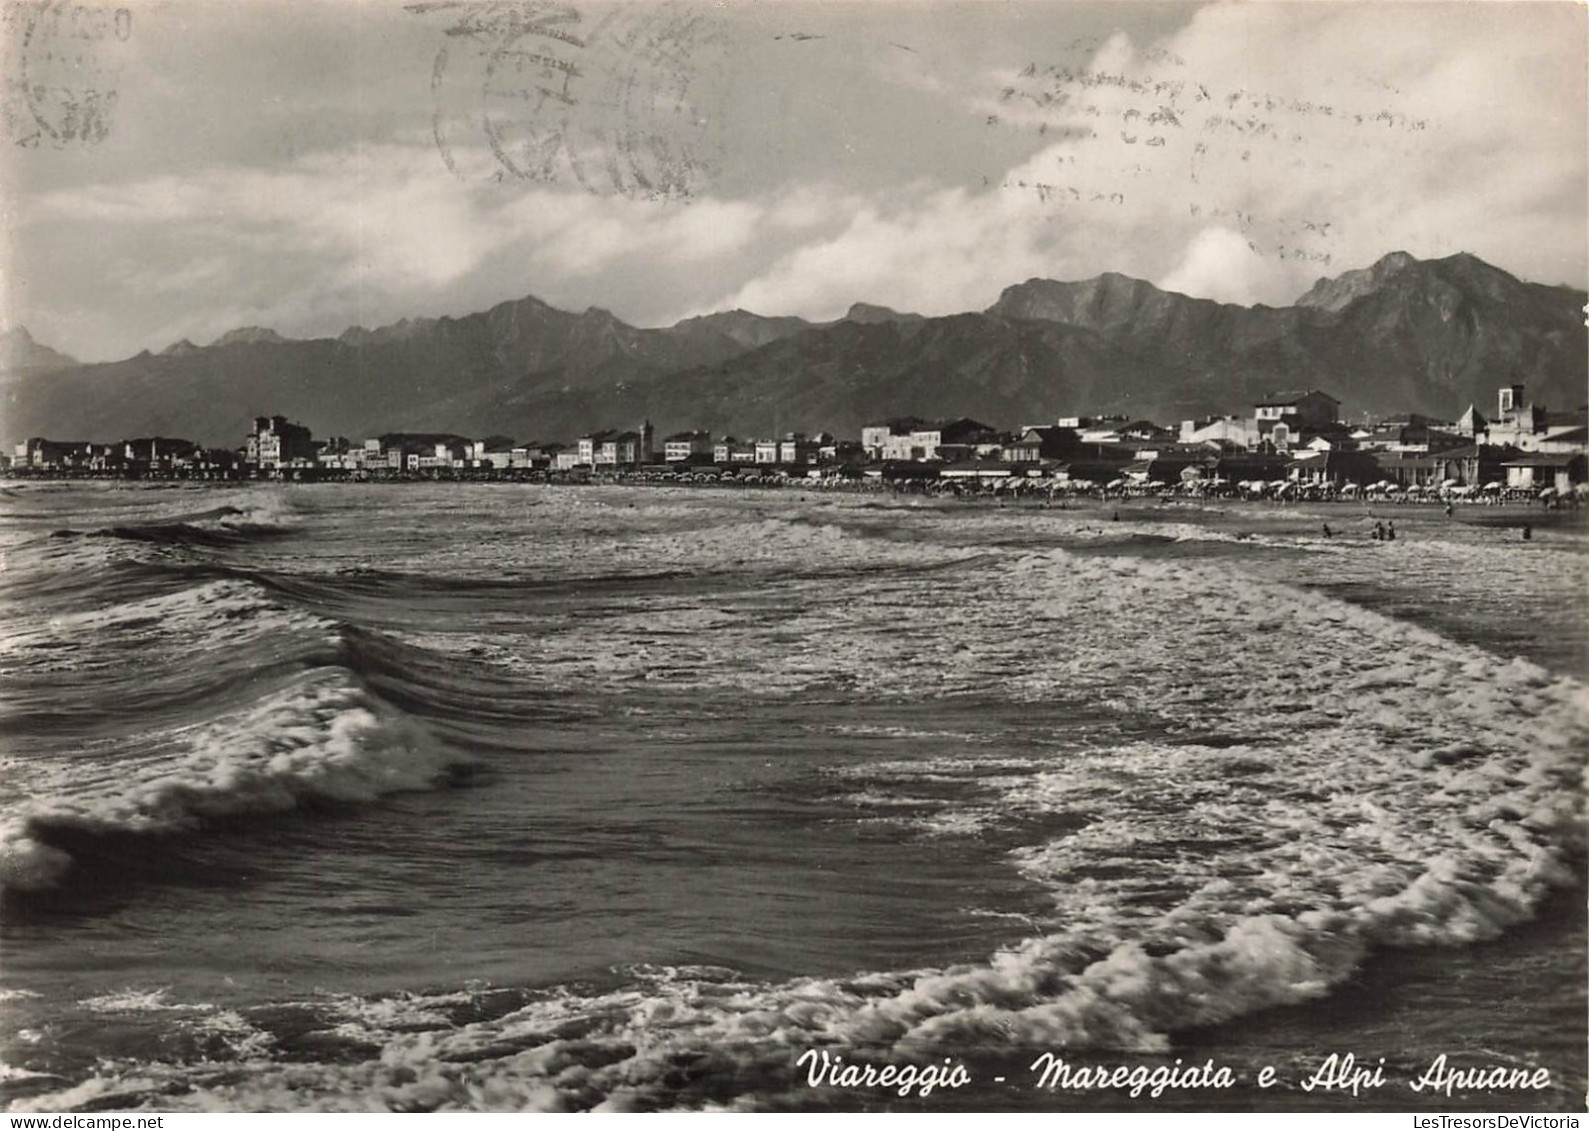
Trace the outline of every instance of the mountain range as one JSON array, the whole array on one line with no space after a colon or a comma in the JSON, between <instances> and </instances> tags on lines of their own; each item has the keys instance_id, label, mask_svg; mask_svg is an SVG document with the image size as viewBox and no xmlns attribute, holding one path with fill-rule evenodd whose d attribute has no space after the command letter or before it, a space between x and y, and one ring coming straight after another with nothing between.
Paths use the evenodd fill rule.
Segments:
<instances>
[{"instance_id":1,"label":"mountain range","mask_svg":"<svg viewBox=\"0 0 1589 1131\"><path fill-rule=\"evenodd\" d=\"M865 422L896 415L973 416L1004 428L1080 413L1122 412L1167 423L1206 413L1242 413L1267 392L1318 387L1337 396L1347 414L1414 411L1453 419L1471 402L1487 408L1498 385L1524 382L1532 399L1556 409L1577 408L1589 397L1589 342L1582 290L1525 282L1468 254L1427 261L1396 251L1367 268L1320 280L1291 307L1241 306L1182 296L1116 273L1073 283L1036 278L1008 287L987 310L930 318L857 302L842 319L821 323L736 310L695 317L664 328L638 328L597 307L573 314L527 296L465 317L416 318L373 329L353 327L334 339L291 340L261 326L237 329L202 347L187 341L116 362L85 365L36 343L19 327L0 337L0 419L7 442L34 435L83 440L159 434L236 447L255 415L280 413L309 424L317 436L420 430L567 440L596 427L632 427L649 418L661 433L688 427L751 435L822 429L853 436Z\"/></svg>"},{"instance_id":2,"label":"mountain range","mask_svg":"<svg viewBox=\"0 0 1589 1131\"><path fill-rule=\"evenodd\" d=\"M19 326L0 334L0 374L11 375L43 374L77 366L79 361L35 341L25 327Z\"/></svg>"}]
</instances>

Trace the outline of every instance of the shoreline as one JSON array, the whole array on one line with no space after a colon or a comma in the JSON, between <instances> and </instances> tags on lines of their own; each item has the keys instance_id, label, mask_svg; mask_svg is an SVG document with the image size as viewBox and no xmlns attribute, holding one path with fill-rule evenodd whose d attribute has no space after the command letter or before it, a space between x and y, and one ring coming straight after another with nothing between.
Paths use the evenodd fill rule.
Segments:
<instances>
[{"instance_id":1,"label":"shoreline","mask_svg":"<svg viewBox=\"0 0 1589 1131\"><path fill-rule=\"evenodd\" d=\"M791 491L856 494L891 494L960 502L989 502L999 505L1040 506L1056 503L1113 503L1117 505L1233 504L1278 506L1349 505L1428 509L1448 506L1473 509L1577 514L1585 509L1574 494L1550 500L1528 495L1526 489L1513 488L1496 495L1446 495L1366 494L1347 496L1334 489L1302 488L1309 493L1292 499L1225 488L1213 492L1187 491L1170 484L1111 489L1098 484L1013 478L969 483L935 478L794 477L782 473L689 477L691 473L642 475L509 471L451 472L447 474L388 473L370 474L343 473L303 476L131 475L15 472L0 470L0 490L32 483L196 485L226 487L263 486L340 486L513 485L549 487ZM1000 489L1002 483L1015 483L1014 489Z\"/></svg>"},{"instance_id":2,"label":"shoreline","mask_svg":"<svg viewBox=\"0 0 1589 1131\"><path fill-rule=\"evenodd\" d=\"M1589 509L1576 503L1533 499L1362 497L1277 498L1236 493L1212 495L1154 491L1060 490L996 491L992 490L942 491L923 490L918 481L802 480L778 478L700 482L620 477L580 478L528 476L517 473L442 477L405 474L364 478L272 479L141 478L85 475L19 475L0 472L0 498L17 498L16 490L32 484L134 486L141 489L329 487L532 487L728 493L754 490L762 498L816 496L837 499L897 499L913 507L949 510L974 507L1022 512L1052 511L1100 516L1101 521L1142 522L1200 520L1217 527L1225 511L1237 522L1290 525L1317 516L1321 525L1340 520L1331 535L1353 541L1362 535L1356 524L1398 520L1427 532L1431 520L1443 521L1460 526L1512 530L1589 533ZM1316 528L1290 532L1310 538L1322 532Z\"/></svg>"}]
</instances>

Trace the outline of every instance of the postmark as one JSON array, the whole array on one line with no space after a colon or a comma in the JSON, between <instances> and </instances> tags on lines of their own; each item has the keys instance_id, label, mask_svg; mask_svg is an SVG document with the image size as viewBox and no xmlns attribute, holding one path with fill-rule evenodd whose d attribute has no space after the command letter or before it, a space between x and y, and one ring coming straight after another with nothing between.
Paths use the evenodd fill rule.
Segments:
<instances>
[{"instance_id":1,"label":"postmark","mask_svg":"<svg viewBox=\"0 0 1589 1131\"><path fill-rule=\"evenodd\" d=\"M119 82L134 29L135 15L132 7L103 3L82 3L71 0L43 0L39 2L7 4L0 12L5 44L5 76L0 116L11 144L25 148L94 148L110 137L119 100Z\"/></svg>"},{"instance_id":2,"label":"postmark","mask_svg":"<svg viewBox=\"0 0 1589 1131\"><path fill-rule=\"evenodd\" d=\"M721 152L722 30L709 9L669 3L623 5L599 10L543 0L498 0L480 5L444 2L409 5L409 12L440 20L443 40L433 61L430 82L433 99L432 132L440 159L455 176L578 187L590 192L644 199L686 200L712 181Z\"/></svg>"},{"instance_id":3,"label":"postmark","mask_svg":"<svg viewBox=\"0 0 1589 1131\"><path fill-rule=\"evenodd\" d=\"M1413 156L1437 123L1408 109L1395 88L1364 75L1338 75L1327 98L1235 86L1216 77L1194 73L1183 58L1157 47L1132 64L1103 58L1104 42L1095 38L1071 43L1071 56L1055 63L1029 62L990 99L986 125L1029 132L1064 146L1047 156L1048 168L1002 183L999 188L1035 194L1043 206L1058 210L1083 205L1122 206L1143 194L1140 186L1183 180L1185 216L1200 223L1220 225L1238 234L1252 254L1331 268L1345 222L1334 214L1264 214L1261 197L1242 191L1251 170L1281 170L1298 181L1328 183L1343 152L1375 152L1390 160ZM1095 186L1104 179L1123 188L1101 193Z\"/></svg>"}]
</instances>

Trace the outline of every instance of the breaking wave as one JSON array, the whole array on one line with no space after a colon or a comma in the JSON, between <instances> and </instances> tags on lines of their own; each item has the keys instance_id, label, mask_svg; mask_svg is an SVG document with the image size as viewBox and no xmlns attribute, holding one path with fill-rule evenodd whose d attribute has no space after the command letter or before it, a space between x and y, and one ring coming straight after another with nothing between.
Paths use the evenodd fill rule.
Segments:
<instances>
[{"instance_id":1,"label":"breaking wave","mask_svg":"<svg viewBox=\"0 0 1589 1131\"><path fill-rule=\"evenodd\" d=\"M162 837L194 832L218 821L253 818L305 808L354 804L449 782L466 760L376 684L402 690L402 657L380 638L296 605L271 584L269 575L180 561L169 563L134 562L96 579L98 594L120 596L110 604L52 612L47 608L12 621L0 635L0 674L7 682L0 734L47 736L58 730L77 740L34 738L0 759L0 889L13 895L71 885L77 849L119 837ZM220 508L187 516L184 531L200 521L249 530L274 509Z\"/></svg>"},{"instance_id":2,"label":"breaking wave","mask_svg":"<svg viewBox=\"0 0 1589 1131\"><path fill-rule=\"evenodd\" d=\"M43 1111L107 1101L180 1109L612 1110L763 1105L786 1087L797 1050L829 1046L862 1056L925 1058L995 1047L1163 1051L1178 1032L1329 995L1378 950L1479 942L1531 917L1553 889L1580 883L1589 699L1582 684L1324 595L1207 566L1097 558L1055 551L975 573L933 607L900 603L887 609L888 637L840 606L874 599L863 588L804 618L787 654L801 657L812 639L866 693L897 698L992 685L1024 704L1102 700L1157 721L1159 738L1067 738L1058 719L1051 756L937 759L857 765L838 774L841 803L934 835L979 835L1009 824L1062 830L1008 854L1052 903L1034 934L975 963L766 984L717 968L662 967L624 970L613 986L502 992L398 996L303 1003L292 1035L274 1021L283 1006L214 1022L234 1050L220 1062L112 1064L68 1089L20 1103ZM100 796L88 811L33 815L24 835L74 821L160 828L222 812L290 807L309 797L358 798L425 783L440 768L357 689L324 676L288 704L262 705L256 722L296 709L304 721L286 750L244 743L242 753ZM958 631L977 641L1037 640L1021 649L917 653L922 640ZM701 684L733 691L747 664L736 648L734 663L701 670ZM306 1058L287 1047L308 1026L340 1054ZM894 812L902 795L926 814ZM50 859L28 866L52 880ZM772 653L766 674L790 668Z\"/></svg>"},{"instance_id":3,"label":"breaking wave","mask_svg":"<svg viewBox=\"0 0 1589 1131\"><path fill-rule=\"evenodd\" d=\"M224 505L199 511L159 517L145 521L113 524L84 531L62 527L51 532L51 538L91 537L176 546L228 547L242 545L253 539L283 535L295 528L291 505L276 496L267 496L240 506Z\"/></svg>"},{"instance_id":4,"label":"breaking wave","mask_svg":"<svg viewBox=\"0 0 1589 1131\"><path fill-rule=\"evenodd\" d=\"M393 792L430 788L445 780L459 759L441 748L419 723L364 689L346 672L321 668L243 710L163 735L157 751L75 769L72 787L29 799L0 817L0 888L35 891L61 883L71 869L72 857L55 843L65 834L99 836L190 832L217 818L260 816L316 805L363 803Z\"/></svg>"}]
</instances>

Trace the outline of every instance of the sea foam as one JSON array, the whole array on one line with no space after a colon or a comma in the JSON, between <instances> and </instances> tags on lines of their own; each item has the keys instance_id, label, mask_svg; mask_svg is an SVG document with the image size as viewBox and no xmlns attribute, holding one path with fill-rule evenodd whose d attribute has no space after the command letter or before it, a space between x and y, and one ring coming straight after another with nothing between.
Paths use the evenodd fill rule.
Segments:
<instances>
[{"instance_id":1,"label":"sea foam","mask_svg":"<svg viewBox=\"0 0 1589 1131\"><path fill-rule=\"evenodd\" d=\"M1055 716L1047 752L1017 757L969 742L955 758L881 761L842 772L837 798L858 820L895 809L889 798L928 781L964 785L918 821L921 835L979 835L1005 824L1063 828L1008 855L1052 905L1034 933L976 963L770 983L687 971L600 991L561 987L501 1016L416 1030L386 1023L382 1006L326 1007L325 1030L352 1025L382 1051L352 1064L285 1063L257 1050L239 1053L248 1070L140 1064L20 1105L49 1111L123 1092L135 1077L145 1102L178 1109L287 1108L434 1110L601 1109L735 1106L734 1080L764 1099L790 1084L794 1051L811 1046L915 1058L994 1047L1162 1051L1179 1031L1329 994L1377 950L1482 941L1529 917L1553 887L1573 883L1583 850L1581 799L1589 737L1589 699L1580 683L1284 581L1264 580L1230 565L1106 558L1052 551L936 575L936 602L886 576L860 577L816 603L792 601L768 622L766 593L712 625L726 662L704 652L693 678L707 689L791 693L810 687L806 658L815 647L860 692L908 704L923 695L997 694ZM1157 735L1108 738L1098 726L1070 730L1058 704L1151 723ZM394 1013L445 1019L441 1004L408 997ZM617 676L542 666L547 682ZM640 611L616 611L589 630L609 636ZM762 633L750 654L721 639L729 632ZM497 663L537 645L500 638Z\"/></svg>"},{"instance_id":2,"label":"sea foam","mask_svg":"<svg viewBox=\"0 0 1589 1131\"><path fill-rule=\"evenodd\" d=\"M433 787L459 759L442 748L419 723L365 690L343 669L310 670L252 705L208 722L140 738L140 750L76 762L35 784L31 795L14 802L0 818L0 887L37 890L60 882L72 866L70 855L50 843L52 829L101 835L175 833L191 830L214 818L273 814L313 804L365 802L389 793ZM13 759L8 771L34 765Z\"/></svg>"}]
</instances>

